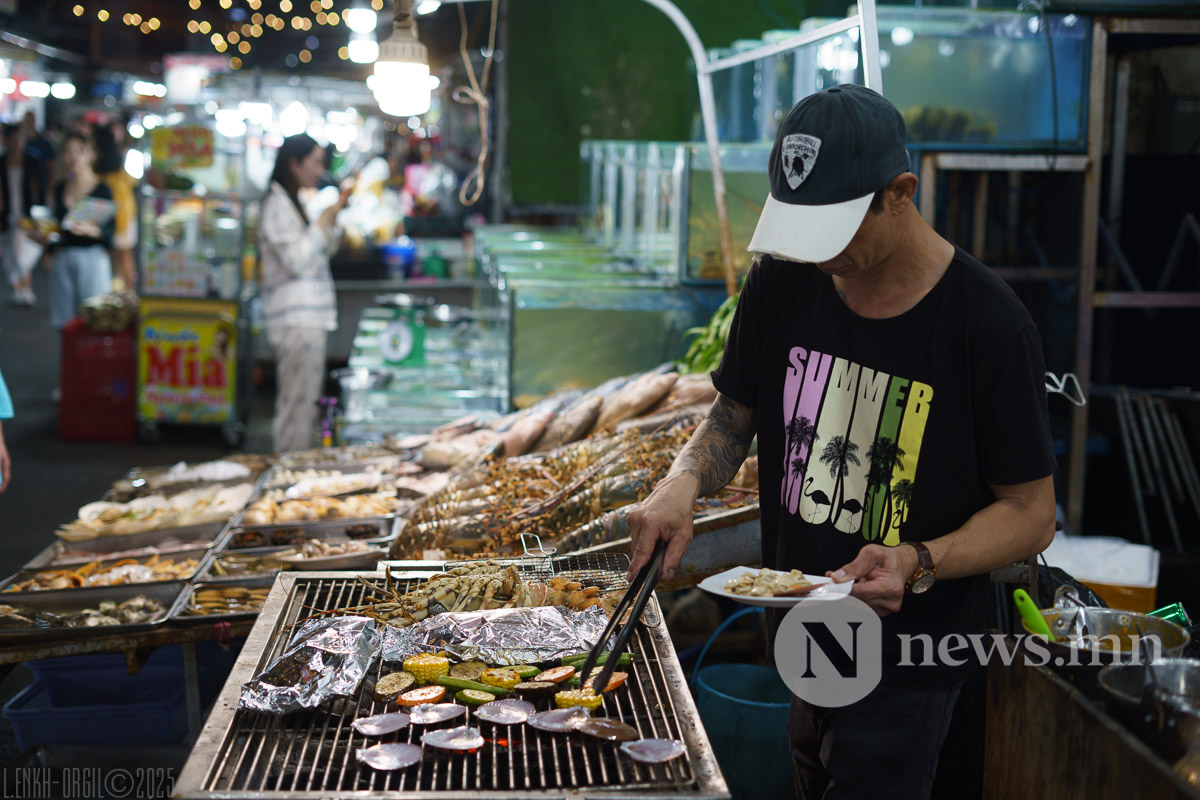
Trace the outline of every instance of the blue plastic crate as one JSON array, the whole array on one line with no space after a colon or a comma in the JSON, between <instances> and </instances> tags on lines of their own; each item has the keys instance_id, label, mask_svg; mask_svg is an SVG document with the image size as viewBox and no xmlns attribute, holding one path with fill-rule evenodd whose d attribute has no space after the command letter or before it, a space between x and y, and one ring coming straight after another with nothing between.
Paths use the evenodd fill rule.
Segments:
<instances>
[{"instance_id":1,"label":"blue plastic crate","mask_svg":"<svg viewBox=\"0 0 1200 800\"><path fill-rule=\"evenodd\" d=\"M3 707L2 716L12 724L19 749L23 752L39 745L68 744L167 744L180 741L187 733L186 691L184 686L166 673L140 675L141 680L103 685L97 682L89 686L71 683L36 682L22 690Z\"/></svg>"},{"instance_id":2,"label":"blue plastic crate","mask_svg":"<svg viewBox=\"0 0 1200 800\"><path fill-rule=\"evenodd\" d=\"M150 656L137 675L128 675L125 656L121 654L97 654L30 661L25 664L33 674L34 682L55 685L79 685L91 688L113 686L120 688L128 685L131 689L121 689L125 694L146 678L162 679L169 675L179 686L184 685L184 674L182 645L158 647ZM213 642L197 643L197 662L202 703L206 705L213 702L231 671L244 640L239 640L226 649Z\"/></svg>"}]
</instances>

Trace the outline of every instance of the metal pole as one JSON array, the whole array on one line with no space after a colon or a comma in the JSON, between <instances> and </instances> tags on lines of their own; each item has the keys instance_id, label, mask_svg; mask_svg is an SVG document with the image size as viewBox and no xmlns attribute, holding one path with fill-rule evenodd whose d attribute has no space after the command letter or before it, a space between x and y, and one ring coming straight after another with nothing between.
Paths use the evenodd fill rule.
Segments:
<instances>
[{"instance_id":1,"label":"metal pole","mask_svg":"<svg viewBox=\"0 0 1200 800\"><path fill-rule=\"evenodd\" d=\"M704 69L708 63L707 54L698 35L688 19L671 0L643 0L664 13L674 24L686 41L696 66L702 118L704 123L705 136L710 158L720 243L727 291L730 296L738 291L736 270L734 265L732 237L726 195L726 190L721 159L711 75Z\"/></svg>"},{"instance_id":2,"label":"metal pole","mask_svg":"<svg viewBox=\"0 0 1200 800\"><path fill-rule=\"evenodd\" d=\"M508 204L507 185L505 178L508 131L508 87L507 50L508 40L507 17L507 2L500 0L497 39L497 49L500 55L494 62L496 73L494 119L495 139L492 174L491 218L494 223L503 222Z\"/></svg>"},{"instance_id":3,"label":"metal pole","mask_svg":"<svg viewBox=\"0 0 1200 800\"><path fill-rule=\"evenodd\" d=\"M1187 441L1177 415L1166 407L1166 401L1159 397L1156 401L1162 404L1161 411L1176 447L1177 452L1189 489L1195 511L1200 517L1200 478L1188 447Z\"/></svg>"},{"instance_id":4,"label":"metal pole","mask_svg":"<svg viewBox=\"0 0 1200 800\"><path fill-rule=\"evenodd\" d=\"M1107 31L1104 20L1097 19L1093 24L1092 56L1090 70L1088 136L1088 168L1085 176L1080 253L1080 271L1078 287L1076 357L1073 370L1084 390L1088 391L1090 385L1094 318L1094 303L1102 163L1103 158L1107 56ZM1073 531L1082 532L1086 460L1088 409L1084 406L1074 408L1072 419L1068 483L1067 524Z\"/></svg>"},{"instance_id":5,"label":"metal pole","mask_svg":"<svg viewBox=\"0 0 1200 800\"><path fill-rule=\"evenodd\" d=\"M1131 423L1127 421L1127 412L1126 408L1127 396L1123 388L1115 395L1115 402L1121 437L1130 479L1130 484L1143 541L1147 546L1152 544L1151 532L1145 507L1131 432Z\"/></svg>"},{"instance_id":6,"label":"metal pole","mask_svg":"<svg viewBox=\"0 0 1200 800\"><path fill-rule=\"evenodd\" d=\"M879 53L878 26L875 0L859 0L859 11L861 15L861 23L860 40L864 69L865 86L883 95L881 68Z\"/></svg>"},{"instance_id":7,"label":"metal pole","mask_svg":"<svg viewBox=\"0 0 1200 800\"><path fill-rule=\"evenodd\" d=\"M1150 397L1142 395L1131 398L1136 412L1135 417L1140 415L1140 421L1144 432L1150 464L1154 472L1156 482L1160 490L1159 494L1162 501L1169 529L1177 552L1183 552L1183 546L1172 503L1173 502L1170 489L1158 448L1149 414Z\"/></svg>"}]
</instances>

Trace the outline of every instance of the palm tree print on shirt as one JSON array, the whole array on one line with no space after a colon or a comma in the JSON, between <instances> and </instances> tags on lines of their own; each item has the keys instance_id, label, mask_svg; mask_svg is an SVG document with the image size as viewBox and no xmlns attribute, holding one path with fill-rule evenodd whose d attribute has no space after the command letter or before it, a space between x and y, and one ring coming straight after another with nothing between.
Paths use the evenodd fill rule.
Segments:
<instances>
[{"instance_id":1,"label":"palm tree print on shirt","mask_svg":"<svg viewBox=\"0 0 1200 800\"><path fill-rule=\"evenodd\" d=\"M893 524L899 526L907 517L908 510L912 500L914 486L913 482L907 479L903 479L897 482L893 490L892 497L895 507Z\"/></svg>"},{"instance_id":2,"label":"palm tree print on shirt","mask_svg":"<svg viewBox=\"0 0 1200 800\"><path fill-rule=\"evenodd\" d=\"M835 436L826 445L820 458L821 463L828 466L831 477L835 477L835 485L833 498L830 507L830 521L836 523L843 509L842 504L845 498L845 479L849 471L850 463L857 466L862 464L856 454L860 447L844 436Z\"/></svg>"},{"instance_id":3,"label":"palm tree print on shirt","mask_svg":"<svg viewBox=\"0 0 1200 800\"><path fill-rule=\"evenodd\" d=\"M807 416L793 416L786 428L787 440L787 448L785 456L785 475L782 488L781 503L786 505L793 486L802 479L807 469L807 462L811 454L811 449L817 439L816 428Z\"/></svg>"},{"instance_id":4,"label":"palm tree print on shirt","mask_svg":"<svg viewBox=\"0 0 1200 800\"><path fill-rule=\"evenodd\" d=\"M880 516L882 520L890 522L892 518L891 512L893 499L892 478L897 470L904 471L903 459L906 453L894 440L886 436L880 436L868 450L867 456L871 463L868 480L867 505L869 509L876 502L882 503L882 508L888 509L888 514ZM877 530L863 529L863 536L869 541L883 537L885 526L881 525ZM880 500L879 493L882 488L883 495Z\"/></svg>"},{"instance_id":5,"label":"palm tree print on shirt","mask_svg":"<svg viewBox=\"0 0 1200 800\"><path fill-rule=\"evenodd\" d=\"M832 524L838 530L890 545L899 543L899 528L907 521L915 489L918 461L934 393L932 386L833 356L794 346L789 353L783 397L784 470L781 477L780 500L787 512L815 525Z\"/></svg>"}]
</instances>

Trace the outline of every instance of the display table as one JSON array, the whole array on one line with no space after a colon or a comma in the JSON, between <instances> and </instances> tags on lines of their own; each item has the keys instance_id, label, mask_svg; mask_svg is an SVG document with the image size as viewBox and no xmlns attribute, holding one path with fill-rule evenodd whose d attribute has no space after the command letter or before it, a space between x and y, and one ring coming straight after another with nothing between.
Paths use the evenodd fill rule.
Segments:
<instances>
[{"instance_id":1,"label":"display table","mask_svg":"<svg viewBox=\"0 0 1200 800\"><path fill-rule=\"evenodd\" d=\"M988 669L987 716L984 787L984 800L1010 800L1039 797L1060 800L1128 800L1132 798L1154 798L1158 800L1196 800L1200 794L1177 777L1168 763L1079 689L1047 667L1027 665L1020 656L1008 667L994 659Z\"/></svg>"}]
</instances>

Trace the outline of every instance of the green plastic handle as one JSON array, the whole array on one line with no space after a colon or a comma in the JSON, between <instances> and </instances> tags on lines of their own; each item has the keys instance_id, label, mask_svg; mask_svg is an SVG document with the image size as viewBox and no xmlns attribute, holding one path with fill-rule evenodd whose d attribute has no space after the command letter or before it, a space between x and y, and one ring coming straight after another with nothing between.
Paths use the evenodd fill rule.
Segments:
<instances>
[{"instance_id":1,"label":"green plastic handle","mask_svg":"<svg viewBox=\"0 0 1200 800\"><path fill-rule=\"evenodd\" d=\"M1055 638L1040 611L1024 589L1016 589L1013 594L1015 604L1026 626L1033 634L1042 636L1046 640L1054 642Z\"/></svg>"}]
</instances>

